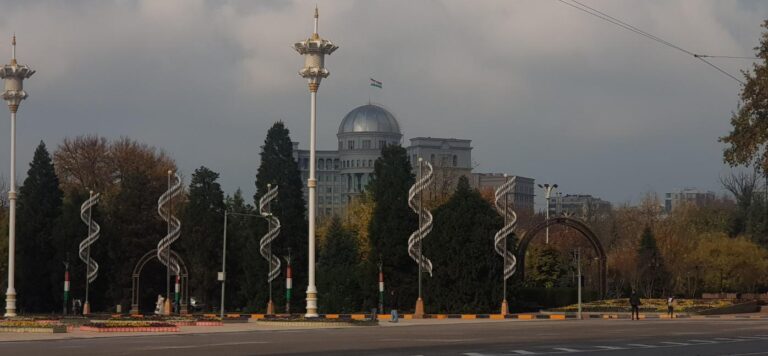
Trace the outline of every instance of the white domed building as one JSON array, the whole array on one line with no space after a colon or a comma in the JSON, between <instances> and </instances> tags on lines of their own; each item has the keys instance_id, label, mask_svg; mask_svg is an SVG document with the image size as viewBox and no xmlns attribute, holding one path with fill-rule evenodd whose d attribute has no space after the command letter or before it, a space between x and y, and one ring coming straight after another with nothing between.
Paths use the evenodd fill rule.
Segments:
<instances>
[{"instance_id":1,"label":"white domed building","mask_svg":"<svg viewBox=\"0 0 768 356\"><path fill-rule=\"evenodd\" d=\"M380 157L381 149L387 145L403 145L403 136L399 122L393 114L382 106L370 103L355 108L345 115L341 122L337 134L338 150L317 150L317 215L320 219L336 215L342 215L347 205L353 197L362 193L374 173L374 162ZM415 167L417 158L421 157L430 161L437 170L443 168L442 173L448 171L451 176L465 175L470 176L472 183L482 186L481 177L472 180L471 140L447 138L416 137L409 140L411 145L406 147L409 159ZM294 152L302 177L302 183L307 181L309 170L309 150L299 150L299 143L294 141ZM530 197L531 211L533 207L533 180L530 180ZM304 185L304 198L308 202L308 191ZM321 137L318 142L323 142Z\"/></svg>"}]
</instances>

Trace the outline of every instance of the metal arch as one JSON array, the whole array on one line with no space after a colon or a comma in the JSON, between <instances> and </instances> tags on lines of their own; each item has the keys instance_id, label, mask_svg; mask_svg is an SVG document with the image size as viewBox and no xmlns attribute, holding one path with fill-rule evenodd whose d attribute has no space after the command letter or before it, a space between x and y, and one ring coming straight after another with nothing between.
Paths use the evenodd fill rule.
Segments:
<instances>
[{"instance_id":1,"label":"metal arch","mask_svg":"<svg viewBox=\"0 0 768 356\"><path fill-rule=\"evenodd\" d=\"M519 275L522 281L525 276L525 255L529 244L536 236L540 232L549 226L556 225L563 225L575 229L590 242L598 256L599 266L600 297L604 298L607 291L607 267L606 265L607 259L605 251L596 234L583 222L573 218L559 216L561 217L553 217L542 222L522 234L517 250L517 258L519 269Z\"/></svg>"},{"instance_id":2,"label":"metal arch","mask_svg":"<svg viewBox=\"0 0 768 356\"><path fill-rule=\"evenodd\" d=\"M139 301L140 297L139 293L140 279L140 275L144 267L150 260L158 258L157 253L157 249L153 249L141 257L136 264L132 273L132 301L130 314L134 315L140 313L139 308ZM180 257L176 251L171 250L170 252L173 260L175 259L178 263L179 271L176 275L180 277L180 288L182 295L180 299L180 314L188 314L188 270L184 260Z\"/></svg>"}]
</instances>

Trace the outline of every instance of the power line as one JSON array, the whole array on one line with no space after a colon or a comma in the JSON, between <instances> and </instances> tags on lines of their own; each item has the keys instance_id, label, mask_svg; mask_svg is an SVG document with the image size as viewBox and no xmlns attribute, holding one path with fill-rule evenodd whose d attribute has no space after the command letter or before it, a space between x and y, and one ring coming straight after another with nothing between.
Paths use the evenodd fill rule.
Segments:
<instances>
[{"instance_id":1,"label":"power line","mask_svg":"<svg viewBox=\"0 0 768 356\"><path fill-rule=\"evenodd\" d=\"M692 56L697 59L712 67L718 71L742 84L746 83L714 64L703 58L716 58L739 59L760 59L755 57L723 56L714 56L699 54L693 52L685 49L661 38L636 27L606 13L575 0L571 0L573 4L564 0L557 0L561 3L620 27L679 51Z\"/></svg>"}]
</instances>

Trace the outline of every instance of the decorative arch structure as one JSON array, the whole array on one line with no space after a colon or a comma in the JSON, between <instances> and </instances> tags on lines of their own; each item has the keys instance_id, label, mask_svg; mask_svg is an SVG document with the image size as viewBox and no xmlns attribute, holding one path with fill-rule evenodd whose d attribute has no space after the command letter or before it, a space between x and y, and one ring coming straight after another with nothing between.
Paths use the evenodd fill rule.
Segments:
<instances>
[{"instance_id":1,"label":"decorative arch structure","mask_svg":"<svg viewBox=\"0 0 768 356\"><path fill-rule=\"evenodd\" d=\"M594 232L583 222L574 218L559 216L561 217L553 217L536 225L522 234L517 250L517 259L519 275L522 280L525 276L525 256L528 246L538 233L550 226L555 225L564 225L577 231L589 241L598 257L599 267L599 279L600 297L604 299L607 289L607 271L605 250Z\"/></svg>"},{"instance_id":2,"label":"decorative arch structure","mask_svg":"<svg viewBox=\"0 0 768 356\"><path fill-rule=\"evenodd\" d=\"M157 249L153 249L141 257L135 266L132 275L132 301L130 315L140 314L139 307L140 291L139 293L140 280L140 276L143 269L148 262L153 259L157 259ZM179 262L180 270L178 275L180 278L180 290L181 294L180 303L180 314L188 314L188 271L184 260L178 255L176 251L171 250L171 255Z\"/></svg>"}]
</instances>

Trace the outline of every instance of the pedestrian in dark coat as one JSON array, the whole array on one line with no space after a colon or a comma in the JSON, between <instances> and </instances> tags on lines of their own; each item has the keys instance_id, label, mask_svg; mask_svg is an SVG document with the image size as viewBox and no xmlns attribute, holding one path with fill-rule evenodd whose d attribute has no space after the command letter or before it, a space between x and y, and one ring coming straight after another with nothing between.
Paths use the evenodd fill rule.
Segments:
<instances>
[{"instance_id":1,"label":"pedestrian in dark coat","mask_svg":"<svg viewBox=\"0 0 768 356\"><path fill-rule=\"evenodd\" d=\"M639 320L639 307L641 304L639 295L633 290L630 296L629 301L629 302L631 306L631 316L632 320Z\"/></svg>"}]
</instances>

